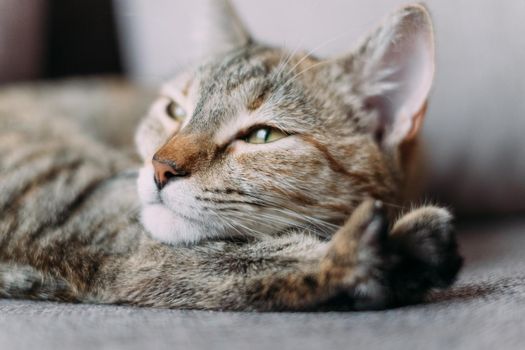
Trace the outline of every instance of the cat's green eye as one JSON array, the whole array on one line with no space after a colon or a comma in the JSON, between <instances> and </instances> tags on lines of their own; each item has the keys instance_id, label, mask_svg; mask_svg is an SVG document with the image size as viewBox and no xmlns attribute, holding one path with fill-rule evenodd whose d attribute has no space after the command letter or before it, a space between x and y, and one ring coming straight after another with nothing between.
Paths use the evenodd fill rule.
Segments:
<instances>
[{"instance_id":1,"label":"cat's green eye","mask_svg":"<svg viewBox=\"0 0 525 350\"><path fill-rule=\"evenodd\" d=\"M244 138L245 142L253 144L260 144L269 143L283 138L289 136L280 130L269 127L262 127L254 130Z\"/></svg>"},{"instance_id":2,"label":"cat's green eye","mask_svg":"<svg viewBox=\"0 0 525 350\"><path fill-rule=\"evenodd\" d=\"M166 108L166 112L170 118L171 118L179 122L182 122L186 117L186 111L178 104L175 101L171 101Z\"/></svg>"}]
</instances>

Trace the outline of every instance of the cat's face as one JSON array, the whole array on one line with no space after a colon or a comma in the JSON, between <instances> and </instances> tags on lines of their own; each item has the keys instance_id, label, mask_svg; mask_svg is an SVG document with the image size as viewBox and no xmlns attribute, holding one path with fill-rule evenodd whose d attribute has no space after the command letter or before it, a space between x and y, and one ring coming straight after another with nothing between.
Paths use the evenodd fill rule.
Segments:
<instances>
[{"instance_id":1,"label":"cat's face","mask_svg":"<svg viewBox=\"0 0 525 350\"><path fill-rule=\"evenodd\" d=\"M154 238L173 243L192 243L204 238L274 234L289 228L300 228L328 236L343 222L362 199L370 196L392 202L397 200L404 172L399 163L399 148L418 128L431 77L412 77L416 68L419 75L429 74L426 61L432 54L430 25L426 11L418 6L404 9L391 18L389 24L374 34L355 54L336 60L322 60L303 54L291 54L284 50L253 44L248 40L196 68L182 73L166 85L137 132L137 144L145 162L139 177L138 187L143 206L142 221ZM422 34L415 37L422 45L410 43L391 49L392 39L415 38L403 31L409 20ZM408 63L422 67L407 67L400 48L414 50L416 57Z\"/></svg>"}]
</instances>

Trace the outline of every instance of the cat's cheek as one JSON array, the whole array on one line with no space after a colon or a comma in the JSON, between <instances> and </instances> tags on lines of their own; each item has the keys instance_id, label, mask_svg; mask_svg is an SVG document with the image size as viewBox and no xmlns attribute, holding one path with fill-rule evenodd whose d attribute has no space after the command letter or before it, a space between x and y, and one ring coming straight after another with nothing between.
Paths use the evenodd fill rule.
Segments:
<instances>
[{"instance_id":1,"label":"cat's cheek","mask_svg":"<svg viewBox=\"0 0 525 350\"><path fill-rule=\"evenodd\" d=\"M196 235L196 229L189 223L179 218L168 209L160 204L144 206L141 213L141 221L145 229L150 233L151 237L162 242L170 244L191 244L198 240L198 235Z\"/></svg>"}]
</instances>

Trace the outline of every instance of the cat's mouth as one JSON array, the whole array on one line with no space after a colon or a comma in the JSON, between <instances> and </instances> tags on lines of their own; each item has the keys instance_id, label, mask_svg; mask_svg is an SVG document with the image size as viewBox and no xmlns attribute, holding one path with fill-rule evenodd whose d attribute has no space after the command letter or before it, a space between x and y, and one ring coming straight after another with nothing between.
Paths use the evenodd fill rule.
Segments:
<instances>
[{"instance_id":1,"label":"cat's mouth","mask_svg":"<svg viewBox=\"0 0 525 350\"><path fill-rule=\"evenodd\" d=\"M236 197L240 193L232 189L214 190L205 190L201 193L185 180L176 181L159 190L154 181L152 166L146 166L140 170L137 182L139 195L142 206L141 219L144 226L153 238L169 243L182 243L191 244L206 239L217 237L240 237L270 235L296 228L312 231L315 226L320 233L333 229L331 224L283 206L275 206L276 197L272 199L273 203L265 199L264 194L249 196L249 199Z\"/></svg>"},{"instance_id":2,"label":"cat's mouth","mask_svg":"<svg viewBox=\"0 0 525 350\"><path fill-rule=\"evenodd\" d=\"M225 225L209 216L204 214L203 210L198 207L188 189L180 188L181 183L167 185L161 190L155 185L152 166L145 166L140 170L137 182L137 187L140 200L142 205L141 216L142 223L151 236L156 239L171 244L191 244L206 238L218 235L224 234L225 230Z\"/></svg>"},{"instance_id":3,"label":"cat's mouth","mask_svg":"<svg viewBox=\"0 0 525 350\"><path fill-rule=\"evenodd\" d=\"M169 184L160 191L154 181L152 166L145 166L140 170L137 182L138 192L142 206L141 215L141 221L145 228L153 238L171 244L192 244L202 240L219 236L224 237L229 236L248 235L252 232L269 233L269 227L263 230L264 223L254 222L253 218L243 221L244 213L236 211L234 217L225 217L218 208L210 208L204 204L212 205L210 203L201 203L195 199L191 186L181 182Z\"/></svg>"}]
</instances>

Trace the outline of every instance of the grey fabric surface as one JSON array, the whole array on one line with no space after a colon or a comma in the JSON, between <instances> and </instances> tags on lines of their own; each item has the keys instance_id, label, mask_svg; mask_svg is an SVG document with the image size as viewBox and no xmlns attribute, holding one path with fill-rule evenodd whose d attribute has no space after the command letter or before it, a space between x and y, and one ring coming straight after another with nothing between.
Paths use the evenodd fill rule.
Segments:
<instances>
[{"instance_id":1,"label":"grey fabric surface","mask_svg":"<svg viewBox=\"0 0 525 350\"><path fill-rule=\"evenodd\" d=\"M94 305L78 305L22 301L0 300L0 349L221 349L378 349L525 349L525 256L523 252L525 245L525 219L511 221L470 225L460 230L461 247L467 263L459 280L453 289L435 294L430 303L377 312L279 313L256 314L252 313L230 313L166 310Z\"/></svg>"}]
</instances>

